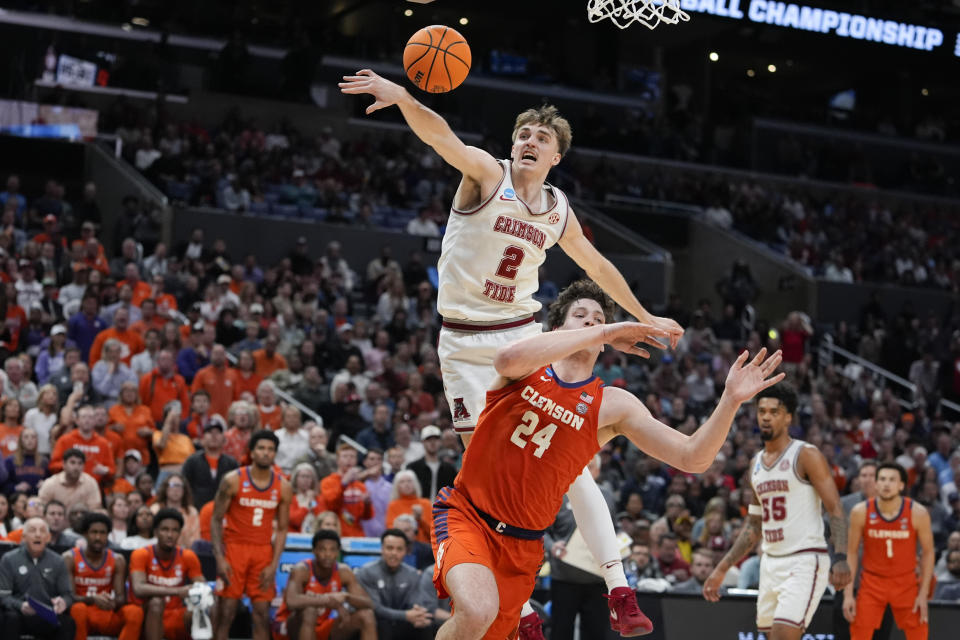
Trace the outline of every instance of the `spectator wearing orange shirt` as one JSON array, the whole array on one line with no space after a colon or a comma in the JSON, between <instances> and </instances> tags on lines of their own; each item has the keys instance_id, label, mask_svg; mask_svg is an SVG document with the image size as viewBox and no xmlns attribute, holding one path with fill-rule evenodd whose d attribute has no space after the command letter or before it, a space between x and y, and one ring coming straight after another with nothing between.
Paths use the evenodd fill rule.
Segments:
<instances>
[{"instance_id":1,"label":"spectator wearing orange shirt","mask_svg":"<svg viewBox=\"0 0 960 640\"><path fill-rule=\"evenodd\" d=\"M149 330L153 329L158 331L162 330L167 318L160 316L157 312L156 303L153 298L145 298L139 306L141 313L140 319L130 325L130 329L144 336Z\"/></svg>"},{"instance_id":2,"label":"spectator wearing orange shirt","mask_svg":"<svg viewBox=\"0 0 960 640\"><path fill-rule=\"evenodd\" d=\"M198 371L193 381L191 389L195 392L200 389L207 391L210 396L210 411L215 414L226 415L231 403L239 398L239 381L237 372L227 365L226 350L223 345L216 344L211 348L210 364Z\"/></svg>"},{"instance_id":3,"label":"spectator wearing orange shirt","mask_svg":"<svg viewBox=\"0 0 960 640\"><path fill-rule=\"evenodd\" d=\"M84 264L87 268L101 272L104 276L109 275L109 264L105 256L102 245L95 238L91 238L85 242L81 240L75 242L81 242L84 248L80 264Z\"/></svg>"},{"instance_id":4,"label":"spectator wearing orange shirt","mask_svg":"<svg viewBox=\"0 0 960 640\"><path fill-rule=\"evenodd\" d=\"M405 470L396 474L394 480L386 515L386 523L392 524L397 516L408 514L412 515L417 521L417 540L424 542L429 542L433 522L431 501L422 497L422 491L419 481L413 471Z\"/></svg>"},{"instance_id":5,"label":"spectator wearing orange shirt","mask_svg":"<svg viewBox=\"0 0 960 640\"><path fill-rule=\"evenodd\" d=\"M186 434L194 441L195 445L199 444L203 431L211 419L210 406L210 395L204 389L200 389L192 393L191 400L190 410L186 417L181 420L180 431Z\"/></svg>"},{"instance_id":6,"label":"spectator wearing orange shirt","mask_svg":"<svg viewBox=\"0 0 960 640\"><path fill-rule=\"evenodd\" d=\"M237 396L239 398L245 393L249 393L254 399L258 388L263 379L255 370L256 364L250 351L240 351L236 368L238 389Z\"/></svg>"},{"instance_id":7,"label":"spectator wearing orange shirt","mask_svg":"<svg viewBox=\"0 0 960 640\"><path fill-rule=\"evenodd\" d=\"M155 299L157 315L169 320L178 309L178 304L176 298L165 291L165 285L164 276L160 274L156 274L151 277L152 287L151 299Z\"/></svg>"},{"instance_id":8,"label":"spectator wearing orange shirt","mask_svg":"<svg viewBox=\"0 0 960 640\"><path fill-rule=\"evenodd\" d=\"M180 404L176 401L170 401L164 409L163 428L153 434L153 446L157 454L159 473L156 481L161 484L165 478L171 474L179 472L186 459L196 451L191 438L180 431Z\"/></svg>"},{"instance_id":9,"label":"spectator wearing orange shirt","mask_svg":"<svg viewBox=\"0 0 960 640\"><path fill-rule=\"evenodd\" d=\"M141 280L138 266L133 262L128 262L124 268L124 279L118 283L118 287L125 285L131 286L132 296L131 303L135 306L140 307L142 302L151 296L153 292L151 285Z\"/></svg>"},{"instance_id":10,"label":"spectator wearing orange shirt","mask_svg":"<svg viewBox=\"0 0 960 640\"><path fill-rule=\"evenodd\" d=\"M117 404L110 408L108 415L113 425L119 426L118 432L122 438L121 451L135 450L141 455L141 459L149 459L149 451L148 444L155 429L155 422L149 408L139 402L138 387L136 382L128 381L122 385Z\"/></svg>"},{"instance_id":11,"label":"spectator wearing orange shirt","mask_svg":"<svg viewBox=\"0 0 960 640\"><path fill-rule=\"evenodd\" d=\"M263 340L264 347L253 352L253 357L255 362L257 374L261 376L265 379L269 378L275 371L287 369L288 365L286 359L280 354L276 352L279 342L277 337L273 335L269 335Z\"/></svg>"},{"instance_id":12,"label":"spectator wearing orange shirt","mask_svg":"<svg viewBox=\"0 0 960 640\"><path fill-rule=\"evenodd\" d=\"M258 406L260 427L264 429L276 430L280 428L282 423L282 409L276 399L276 391L275 386L272 381L265 380L258 386L257 393L257 402Z\"/></svg>"},{"instance_id":13,"label":"spectator wearing orange shirt","mask_svg":"<svg viewBox=\"0 0 960 640\"><path fill-rule=\"evenodd\" d=\"M94 407L86 405L74 412L73 407L80 395L74 392L70 397L62 413L62 422L75 422L76 428L57 439L52 455L49 468L52 473L62 470L64 452L71 448L80 449L86 456L84 471L101 483L106 479L112 479L115 472L115 462L111 452L111 445L107 440L95 432L96 419Z\"/></svg>"},{"instance_id":14,"label":"spectator wearing orange shirt","mask_svg":"<svg viewBox=\"0 0 960 640\"><path fill-rule=\"evenodd\" d=\"M162 349L157 356L157 367L149 374L141 378L139 386L141 403L150 408L151 413L155 422L159 423L162 419L165 405L172 400L179 400L181 404L181 413L185 412L190 405L187 385L183 377L176 373L174 365L174 354L167 349Z\"/></svg>"},{"instance_id":15,"label":"spectator wearing orange shirt","mask_svg":"<svg viewBox=\"0 0 960 640\"><path fill-rule=\"evenodd\" d=\"M374 517L374 512L369 494L364 483L359 480L362 470L358 465L357 451L345 443L337 448L337 471L324 478L321 482L321 494L328 509L339 515L342 535L346 537L364 537L364 532L360 521Z\"/></svg>"},{"instance_id":16,"label":"spectator wearing orange shirt","mask_svg":"<svg viewBox=\"0 0 960 640\"><path fill-rule=\"evenodd\" d=\"M98 333L90 349L89 360L91 367L101 358L104 343L111 338L119 340L122 344L121 360L129 366L132 356L144 350L145 346L143 336L129 327L129 312L123 307L116 309L113 316L114 326L106 329Z\"/></svg>"}]
</instances>

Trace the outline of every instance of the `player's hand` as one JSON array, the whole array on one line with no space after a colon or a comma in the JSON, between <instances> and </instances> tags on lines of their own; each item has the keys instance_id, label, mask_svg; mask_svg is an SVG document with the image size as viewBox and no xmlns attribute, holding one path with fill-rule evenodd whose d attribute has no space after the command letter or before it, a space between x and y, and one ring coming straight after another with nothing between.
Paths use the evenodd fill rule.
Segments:
<instances>
[{"instance_id":1,"label":"player's hand","mask_svg":"<svg viewBox=\"0 0 960 640\"><path fill-rule=\"evenodd\" d=\"M915 612L919 611L920 623L925 625L928 621L928 598L922 594L918 594L911 611Z\"/></svg>"},{"instance_id":2,"label":"player's hand","mask_svg":"<svg viewBox=\"0 0 960 640\"><path fill-rule=\"evenodd\" d=\"M671 318L652 316L647 323L667 332L669 341L671 348L676 349L679 342L685 332L681 325Z\"/></svg>"},{"instance_id":3,"label":"player's hand","mask_svg":"<svg viewBox=\"0 0 960 640\"><path fill-rule=\"evenodd\" d=\"M62 597L58 596L51 599L51 603L53 607L54 612L58 615L66 611L67 607L65 600Z\"/></svg>"},{"instance_id":4,"label":"player's hand","mask_svg":"<svg viewBox=\"0 0 960 640\"><path fill-rule=\"evenodd\" d=\"M767 358L765 348L761 348L754 359L747 363L748 351L742 352L730 369L725 384L724 395L728 395L733 400L738 403L746 402L759 392L779 382L786 376L783 372L773 375L782 360L782 352L779 350Z\"/></svg>"},{"instance_id":5,"label":"player's hand","mask_svg":"<svg viewBox=\"0 0 960 640\"><path fill-rule=\"evenodd\" d=\"M421 521L423 514L423 510L422 505L416 504L411 507L412 514L416 520Z\"/></svg>"},{"instance_id":6,"label":"player's hand","mask_svg":"<svg viewBox=\"0 0 960 640\"><path fill-rule=\"evenodd\" d=\"M114 609L114 602L113 598L106 594L96 594L92 596L93 604L97 607L104 610L111 611Z\"/></svg>"},{"instance_id":7,"label":"player's hand","mask_svg":"<svg viewBox=\"0 0 960 640\"><path fill-rule=\"evenodd\" d=\"M414 605L413 607L405 612L405 619L416 628L422 628L428 626L432 620L432 614L425 608L419 605Z\"/></svg>"},{"instance_id":8,"label":"player's hand","mask_svg":"<svg viewBox=\"0 0 960 640\"><path fill-rule=\"evenodd\" d=\"M848 595L845 591L842 609L843 615L846 621L851 624L854 622L856 615L856 601L853 595Z\"/></svg>"},{"instance_id":9,"label":"player's hand","mask_svg":"<svg viewBox=\"0 0 960 640\"><path fill-rule=\"evenodd\" d=\"M848 564L846 560L840 560L832 565L830 573L830 582L837 591L841 591L851 582L852 578L851 572Z\"/></svg>"},{"instance_id":10,"label":"player's hand","mask_svg":"<svg viewBox=\"0 0 960 640\"><path fill-rule=\"evenodd\" d=\"M97 464L93 470L94 475L102 476L109 472L109 468L102 464Z\"/></svg>"},{"instance_id":11,"label":"player's hand","mask_svg":"<svg viewBox=\"0 0 960 640\"><path fill-rule=\"evenodd\" d=\"M267 591L272 588L275 578L277 567L271 564L264 568L261 572L259 578L259 585L262 590Z\"/></svg>"},{"instance_id":12,"label":"player's hand","mask_svg":"<svg viewBox=\"0 0 960 640\"><path fill-rule=\"evenodd\" d=\"M719 569L715 568L708 577L704 584L702 591L705 599L711 602L718 602L721 596L720 590L726 572Z\"/></svg>"},{"instance_id":13,"label":"player's hand","mask_svg":"<svg viewBox=\"0 0 960 640\"><path fill-rule=\"evenodd\" d=\"M338 84L343 94L370 94L375 98L375 102L366 108L366 114L370 114L377 110L397 104L406 95L406 90L399 85L383 78L371 70L363 69L350 76L343 76L344 81Z\"/></svg>"},{"instance_id":14,"label":"player's hand","mask_svg":"<svg viewBox=\"0 0 960 640\"><path fill-rule=\"evenodd\" d=\"M340 591L342 592L333 592L326 594L325 607L335 609L340 608L347 600L350 594Z\"/></svg>"},{"instance_id":15,"label":"player's hand","mask_svg":"<svg viewBox=\"0 0 960 640\"><path fill-rule=\"evenodd\" d=\"M602 326L603 342L609 344L615 349L624 353L635 355L648 359L650 355L647 350L637 346L638 342L663 349L666 345L655 338L669 338L668 332L649 324L634 322L622 322Z\"/></svg>"},{"instance_id":16,"label":"player's hand","mask_svg":"<svg viewBox=\"0 0 960 640\"><path fill-rule=\"evenodd\" d=\"M233 571L231 565L221 558L217 558L216 564L217 566L217 575L223 582L225 586L229 586L233 578Z\"/></svg>"},{"instance_id":17,"label":"player's hand","mask_svg":"<svg viewBox=\"0 0 960 640\"><path fill-rule=\"evenodd\" d=\"M554 542L551 548L551 555L557 559L563 558L566 553L565 541L558 541Z\"/></svg>"}]
</instances>

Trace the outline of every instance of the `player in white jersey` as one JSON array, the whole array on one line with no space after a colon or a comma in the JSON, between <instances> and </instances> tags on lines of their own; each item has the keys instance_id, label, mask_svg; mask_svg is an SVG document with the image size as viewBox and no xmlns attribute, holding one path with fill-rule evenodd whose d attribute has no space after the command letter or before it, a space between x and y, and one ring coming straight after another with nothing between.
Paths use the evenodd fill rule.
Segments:
<instances>
[{"instance_id":1,"label":"player in white jersey","mask_svg":"<svg viewBox=\"0 0 960 640\"><path fill-rule=\"evenodd\" d=\"M542 306L532 297L538 288L538 270L549 247L557 244L617 303L641 322L667 331L674 348L684 331L674 320L653 316L639 303L623 276L585 237L564 193L545 182L548 174L569 148L572 136L569 124L552 106L528 110L517 117L512 137L511 159L499 161L484 150L463 144L443 118L414 99L404 88L366 69L339 83L344 94L372 94L376 101L366 109L367 114L396 104L413 132L463 175L455 195L439 262L438 310L444 319L438 347L444 385L455 427L467 444L485 402L486 392L496 377L492 361L497 348L541 331L532 315ZM650 621L638 610L633 592L627 587L613 525L600 490L585 469L568 493L578 526L600 567L610 593L611 627L625 636L650 632ZM532 609L526 605L521 626L523 638L540 638L542 633L527 626L540 624Z\"/></svg>"},{"instance_id":2,"label":"player in white jersey","mask_svg":"<svg viewBox=\"0 0 960 640\"><path fill-rule=\"evenodd\" d=\"M752 461L751 478L754 494L747 521L734 544L705 582L703 592L706 599L716 602L720 596L719 590L726 572L754 548L758 540L763 540L757 612L757 628L771 640L799 640L812 619L829 580L838 591L850 582L851 576L845 553L836 553L831 569L824 532L822 510L825 505L829 518L832 542L835 549L847 549L847 525L838 492L825 457L818 449L802 441L792 439L789 434L797 404L796 392L786 384L779 384L757 394L757 416L764 447Z\"/></svg>"}]
</instances>

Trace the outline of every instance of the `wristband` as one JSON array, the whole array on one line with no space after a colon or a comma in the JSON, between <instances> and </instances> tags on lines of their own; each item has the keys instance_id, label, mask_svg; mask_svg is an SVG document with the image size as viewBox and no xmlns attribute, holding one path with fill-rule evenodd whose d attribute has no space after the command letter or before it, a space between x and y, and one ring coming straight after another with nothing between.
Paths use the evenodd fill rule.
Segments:
<instances>
[{"instance_id":1,"label":"wristband","mask_svg":"<svg viewBox=\"0 0 960 640\"><path fill-rule=\"evenodd\" d=\"M762 506L758 504L750 504L748 507L748 514L754 516L762 516L763 512Z\"/></svg>"},{"instance_id":2,"label":"wristband","mask_svg":"<svg viewBox=\"0 0 960 640\"><path fill-rule=\"evenodd\" d=\"M843 553L836 553L833 557L833 563L835 564L841 562L846 562L847 558L847 554Z\"/></svg>"}]
</instances>

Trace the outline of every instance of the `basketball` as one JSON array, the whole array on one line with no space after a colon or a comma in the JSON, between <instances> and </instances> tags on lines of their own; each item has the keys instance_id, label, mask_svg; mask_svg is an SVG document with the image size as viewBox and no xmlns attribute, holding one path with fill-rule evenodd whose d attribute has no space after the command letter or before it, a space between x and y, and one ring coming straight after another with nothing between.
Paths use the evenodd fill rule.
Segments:
<instances>
[{"instance_id":1,"label":"basketball","mask_svg":"<svg viewBox=\"0 0 960 640\"><path fill-rule=\"evenodd\" d=\"M442 25L432 25L419 30L409 39L404 49L403 64L408 77L419 89L432 93L444 93L456 88L466 79L471 67L471 51L464 37L455 29Z\"/></svg>"}]
</instances>

